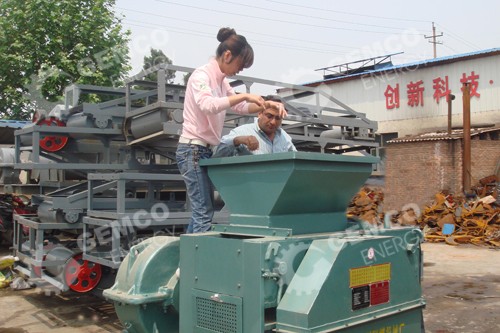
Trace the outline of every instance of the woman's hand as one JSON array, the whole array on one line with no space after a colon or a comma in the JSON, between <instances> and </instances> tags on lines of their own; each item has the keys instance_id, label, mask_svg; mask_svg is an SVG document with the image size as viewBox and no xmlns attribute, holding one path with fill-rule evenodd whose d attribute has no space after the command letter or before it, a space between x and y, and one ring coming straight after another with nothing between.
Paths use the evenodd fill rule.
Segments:
<instances>
[{"instance_id":1,"label":"woman's hand","mask_svg":"<svg viewBox=\"0 0 500 333\"><path fill-rule=\"evenodd\" d=\"M281 118L285 118L288 114L282 103L273 101L265 101L264 106L265 109L272 108L278 111Z\"/></svg>"},{"instance_id":2,"label":"woman's hand","mask_svg":"<svg viewBox=\"0 0 500 333\"><path fill-rule=\"evenodd\" d=\"M246 101L250 103L253 103L259 106L260 107L265 107L265 102L262 96L253 94L246 94Z\"/></svg>"}]
</instances>

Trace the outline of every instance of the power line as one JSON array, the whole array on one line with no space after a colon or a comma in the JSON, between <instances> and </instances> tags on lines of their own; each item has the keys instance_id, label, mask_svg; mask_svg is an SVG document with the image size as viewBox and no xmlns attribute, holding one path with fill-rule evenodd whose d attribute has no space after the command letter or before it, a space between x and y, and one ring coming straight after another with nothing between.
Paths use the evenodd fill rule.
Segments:
<instances>
[{"instance_id":1,"label":"power line","mask_svg":"<svg viewBox=\"0 0 500 333\"><path fill-rule=\"evenodd\" d=\"M466 40L460 36L454 33L449 29L448 29L441 24L436 23L436 25L440 26L443 30L445 30L450 37L462 43L468 47L470 47L476 50L480 50L481 48L474 44Z\"/></svg>"},{"instance_id":2,"label":"power line","mask_svg":"<svg viewBox=\"0 0 500 333\"><path fill-rule=\"evenodd\" d=\"M356 16L374 18L387 20L402 21L406 22L410 21L413 22L428 23L431 21L425 20L420 20L404 18L385 17L381 16L362 14L343 11L334 10L322 8L307 6L292 4L285 2L273 0L268 0L266 1L285 5L303 8L330 12Z\"/></svg>"},{"instance_id":3,"label":"power line","mask_svg":"<svg viewBox=\"0 0 500 333\"><path fill-rule=\"evenodd\" d=\"M443 44L444 47L449 49L455 53L455 54L459 54L460 52L449 46L445 44Z\"/></svg>"},{"instance_id":4,"label":"power line","mask_svg":"<svg viewBox=\"0 0 500 333\"><path fill-rule=\"evenodd\" d=\"M252 34L259 35L266 37L270 37L274 38L283 39L304 43L308 43L321 45L325 46L346 48L351 49L358 49L358 47L336 44L307 40L294 38L262 33L256 32L255 31L241 30L243 32L247 32ZM116 8L123 10L156 17L170 19L184 22L206 26L213 27L219 30L220 26L218 25L208 24L190 20L182 19L177 18L159 14L130 9L119 7ZM139 23L145 23L140 21L135 21Z\"/></svg>"},{"instance_id":5,"label":"power line","mask_svg":"<svg viewBox=\"0 0 500 333\"><path fill-rule=\"evenodd\" d=\"M302 13L295 13L288 11L272 9L262 7L258 6L238 3L233 1L225 0L217 0L217 1L236 5L241 6L268 11L272 11L290 15L298 16L302 18L306 17L307 18L311 18L330 22L333 21L341 23L355 25L372 27L389 29L398 30L404 30L404 29L396 27L384 26L372 24L353 22L331 18L327 18L309 15Z\"/></svg>"},{"instance_id":6,"label":"power line","mask_svg":"<svg viewBox=\"0 0 500 333\"><path fill-rule=\"evenodd\" d=\"M125 22L129 25L149 29L161 27L166 28L168 29L163 29L166 31L197 36L209 38L213 38L214 37L210 34L198 31L188 30L184 29L180 30L180 31L175 28L150 24L150 26L147 26L143 24L148 24L141 21L137 21L125 18ZM131 23L128 21L135 22L139 22L137 23Z\"/></svg>"},{"instance_id":7,"label":"power line","mask_svg":"<svg viewBox=\"0 0 500 333\"><path fill-rule=\"evenodd\" d=\"M306 47L306 48L298 46L276 42L271 42L259 40L252 40L252 44L265 46L277 48L282 49L286 49L318 53L327 54L332 54L343 55L346 53L344 52ZM213 35L204 32L192 30L185 29L179 30L179 29L167 26L148 24L151 26L145 26L143 21L137 21L126 18L125 17L125 21L128 25L140 27L148 29L162 27L167 31L176 33L185 34L203 37L213 39L214 37ZM138 22L138 24L132 22ZM128 22L131 21L132 23Z\"/></svg>"},{"instance_id":8,"label":"power line","mask_svg":"<svg viewBox=\"0 0 500 333\"><path fill-rule=\"evenodd\" d=\"M278 22L297 25L302 26L306 26L318 28L331 29L336 30L351 31L369 33L388 34L392 34L395 32L388 32L368 30L353 29L347 28L333 27L313 24L301 23L292 21L282 20L274 18L270 19L263 17L256 16L243 14L235 14L234 12L230 12L195 6L184 4L179 3L171 1L161 0L157 0L155 1L184 7L197 9L219 13L234 15L262 20L271 21L275 23ZM421 35L417 33L412 33L407 31L404 32L411 35Z\"/></svg>"},{"instance_id":9,"label":"power line","mask_svg":"<svg viewBox=\"0 0 500 333\"><path fill-rule=\"evenodd\" d=\"M336 50L321 49L287 44L274 41L252 40L253 44L276 48L303 51L316 53L329 54L345 55L346 51L343 52ZM285 39L288 40L316 44L323 46L348 48L350 49L357 50L360 48L350 46L326 43L280 36L260 33L253 31L249 31L249 33L281 40ZM172 20L176 20L200 25L213 27L218 29L219 25L208 24L197 21L182 19L177 18L179 17L174 17L125 8L117 7L119 9L123 10ZM186 29L179 29L179 27L161 26L168 31L182 34L186 34L210 38L214 37L205 32ZM158 28L160 25L144 26L144 21L136 21L126 18L127 22L136 22L134 23L128 23L131 25L150 29L151 28ZM183 6L205 9L198 7L185 5ZM169 1L162 1L158 0L156 1L169 3ZM176 4L181 5L183 4L173 3Z\"/></svg>"}]
</instances>

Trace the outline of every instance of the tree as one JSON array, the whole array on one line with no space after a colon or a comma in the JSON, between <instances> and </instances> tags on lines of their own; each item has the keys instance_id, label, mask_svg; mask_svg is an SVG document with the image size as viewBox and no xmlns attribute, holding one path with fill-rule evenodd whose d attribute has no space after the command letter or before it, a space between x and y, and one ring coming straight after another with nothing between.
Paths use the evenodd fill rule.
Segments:
<instances>
[{"instance_id":1,"label":"tree","mask_svg":"<svg viewBox=\"0 0 500 333\"><path fill-rule=\"evenodd\" d=\"M117 18L112 10L116 0L60 0L56 1L36 0L2 0L0 4L0 118L17 119L29 119L32 111L36 108L42 108L61 99L65 87L73 83L113 86L121 85L125 74L129 71L128 43L130 31L122 31L121 18Z\"/></svg>"},{"instance_id":2,"label":"tree","mask_svg":"<svg viewBox=\"0 0 500 333\"><path fill-rule=\"evenodd\" d=\"M143 69L147 70L148 69L162 63L172 64L172 61L164 54L162 50L159 50L151 48L150 51L150 56L144 56L144 62ZM176 75L175 71L169 70L166 73L166 83L173 83ZM157 73L150 73L144 78L148 80L156 82L157 80Z\"/></svg>"}]
</instances>

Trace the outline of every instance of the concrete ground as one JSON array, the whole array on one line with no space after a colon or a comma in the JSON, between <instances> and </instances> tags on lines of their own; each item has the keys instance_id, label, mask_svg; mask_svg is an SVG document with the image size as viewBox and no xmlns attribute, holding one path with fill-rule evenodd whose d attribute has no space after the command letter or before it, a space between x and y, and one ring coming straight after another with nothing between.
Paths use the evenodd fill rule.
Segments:
<instances>
[{"instance_id":1,"label":"concrete ground","mask_svg":"<svg viewBox=\"0 0 500 333\"><path fill-rule=\"evenodd\" d=\"M424 312L425 327L427 333L487 333L500 332L500 251L470 246L455 247L443 244L424 243L424 278L423 285L427 306ZM13 291L9 288L0 290L0 333L40 333L49 331L56 333L71 333L84 332L88 333L121 332L122 328L114 312L113 306L106 302L90 295L80 295L73 293L55 294L41 288L19 291ZM8 253L7 249L2 249L0 256Z\"/></svg>"}]
</instances>

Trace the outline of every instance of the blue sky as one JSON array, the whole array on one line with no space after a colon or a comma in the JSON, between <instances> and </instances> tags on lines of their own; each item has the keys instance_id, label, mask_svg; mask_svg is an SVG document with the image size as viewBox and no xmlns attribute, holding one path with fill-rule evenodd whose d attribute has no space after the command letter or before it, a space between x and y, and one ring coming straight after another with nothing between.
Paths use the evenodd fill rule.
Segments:
<instances>
[{"instance_id":1,"label":"blue sky","mask_svg":"<svg viewBox=\"0 0 500 333\"><path fill-rule=\"evenodd\" d=\"M437 57L500 47L500 22L498 18L500 3L496 1L436 1L424 0L411 2L390 0L386 1L364 1L358 0L344 1L256 0L252 1L230 0L117 0L115 8L117 13L124 16L123 26L132 32L130 47L132 75L139 71L143 63L143 57L148 54L151 47L160 49L178 66L197 67L205 63L214 55L217 44L216 35L220 27L229 26L247 38L256 53L254 65L240 74L291 83L303 83L320 79L323 72L316 69L381 55L404 52L391 58L396 65L433 58L433 45L424 36L432 36L432 22L436 22L436 34L444 34L436 40L444 44L437 45Z\"/></svg>"}]
</instances>

